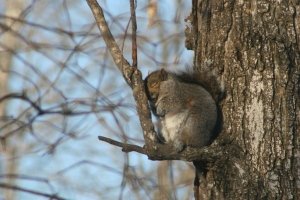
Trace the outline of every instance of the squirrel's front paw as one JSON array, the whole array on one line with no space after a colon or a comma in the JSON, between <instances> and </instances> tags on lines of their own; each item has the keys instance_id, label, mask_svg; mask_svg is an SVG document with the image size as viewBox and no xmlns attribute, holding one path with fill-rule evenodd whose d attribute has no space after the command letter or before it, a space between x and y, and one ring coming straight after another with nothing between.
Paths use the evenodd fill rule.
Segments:
<instances>
[{"instance_id":1,"label":"squirrel's front paw","mask_svg":"<svg viewBox=\"0 0 300 200\"><path fill-rule=\"evenodd\" d=\"M162 106L159 106L159 103L156 108L156 114L161 117L165 116L166 112L165 109L162 108Z\"/></svg>"},{"instance_id":2,"label":"squirrel's front paw","mask_svg":"<svg viewBox=\"0 0 300 200\"><path fill-rule=\"evenodd\" d=\"M183 142L179 140L175 140L173 143L173 147L174 147L177 153L178 153L182 152L185 148L186 146Z\"/></svg>"}]
</instances>

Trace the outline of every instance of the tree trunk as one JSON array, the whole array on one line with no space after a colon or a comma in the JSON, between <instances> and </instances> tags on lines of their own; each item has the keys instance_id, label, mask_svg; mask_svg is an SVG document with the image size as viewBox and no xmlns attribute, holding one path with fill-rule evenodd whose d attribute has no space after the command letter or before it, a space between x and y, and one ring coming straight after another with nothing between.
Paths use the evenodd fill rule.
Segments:
<instances>
[{"instance_id":1,"label":"tree trunk","mask_svg":"<svg viewBox=\"0 0 300 200\"><path fill-rule=\"evenodd\" d=\"M212 62L211 67L215 68L224 82L227 95L221 106L223 114L223 130L219 137L226 138L227 143L238 146L239 152L228 151L230 159L217 162L209 168L206 177L202 177L200 188L201 194L201 199L297 199L300 195L300 153L299 149L300 119L300 31L300 0L272 1L259 0L243 1L226 0L226 1L193 0L193 8L191 16L192 31L187 38L187 46L195 51L195 66L200 67Z\"/></svg>"},{"instance_id":2,"label":"tree trunk","mask_svg":"<svg viewBox=\"0 0 300 200\"><path fill-rule=\"evenodd\" d=\"M12 30L16 32L21 28L21 24L12 21L7 19L5 22L6 26L10 28L11 30L7 30L3 30L1 41L3 51L0 52L0 97L6 95L8 92L8 85L11 67L13 62L13 54L4 47L16 50L18 44L17 38L10 32ZM18 136L13 138L6 139L3 145L3 141L1 141L0 151L4 159L4 163L0 163L0 169L2 174L7 175L12 174L16 174L18 170L18 163L16 158L18 150L17 142ZM24 7L24 3L22 0L12 1L7 0L5 3L5 15L12 17L19 17L20 14ZM10 200L15 199L15 190L3 190L4 195L5 199ZM0 108L0 116L7 116L7 108L5 103L1 101ZM7 184L14 185L15 179L8 179ZM7 119L3 118L4 119L0 119L0 127L3 126Z\"/></svg>"}]
</instances>

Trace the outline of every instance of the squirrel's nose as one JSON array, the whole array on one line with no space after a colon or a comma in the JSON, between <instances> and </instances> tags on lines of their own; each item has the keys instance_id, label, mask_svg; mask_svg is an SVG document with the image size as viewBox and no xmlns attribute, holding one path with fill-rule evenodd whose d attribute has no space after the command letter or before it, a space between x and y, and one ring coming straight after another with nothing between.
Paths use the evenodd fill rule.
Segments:
<instances>
[{"instance_id":1,"label":"squirrel's nose","mask_svg":"<svg viewBox=\"0 0 300 200\"><path fill-rule=\"evenodd\" d=\"M158 95L154 94L152 95L151 96L152 101L156 102L156 101L158 97Z\"/></svg>"}]
</instances>

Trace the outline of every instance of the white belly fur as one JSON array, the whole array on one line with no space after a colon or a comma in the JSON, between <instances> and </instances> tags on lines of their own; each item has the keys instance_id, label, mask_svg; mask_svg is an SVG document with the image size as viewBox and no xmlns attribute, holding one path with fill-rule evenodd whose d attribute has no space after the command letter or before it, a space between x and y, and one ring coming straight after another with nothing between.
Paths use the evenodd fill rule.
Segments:
<instances>
[{"instance_id":1,"label":"white belly fur","mask_svg":"<svg viewBox=\"0 0 300 200\"><path fill-rule=\"evenodd\" d=\"M178 140L178 138L181 133L183 128L182 126L185 122L187 118L187 112L180 112L182 113L174 114L173 115L167 114L162 120L162 135L166 141L167 143L173 141L177 138Z\"/></svg>"}]
</instances>

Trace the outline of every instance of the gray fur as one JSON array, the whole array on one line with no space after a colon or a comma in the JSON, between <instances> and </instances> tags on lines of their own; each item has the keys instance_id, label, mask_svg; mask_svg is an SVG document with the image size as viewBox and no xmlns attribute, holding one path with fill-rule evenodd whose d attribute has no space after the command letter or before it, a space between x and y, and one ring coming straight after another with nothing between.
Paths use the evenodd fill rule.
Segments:
<instances>
[{"instance_id":1,"label":"gray fur","mask_svg":"<svg viewBox=\"0 0 300 200\"><path fill-rule=\"evenodd\" d=\"M201 85L190 83L181 82L174 74L168 74L168 79L161 82L158 98L155 104L157 114L160 118L162 126L162 135L168 144L172 142L177 151L182 151L185 146L200 147L208 145L212 137L212 133L216 125L217 119L217 105L210 93L204 89Z\"/></svg>"}]
</instances>

